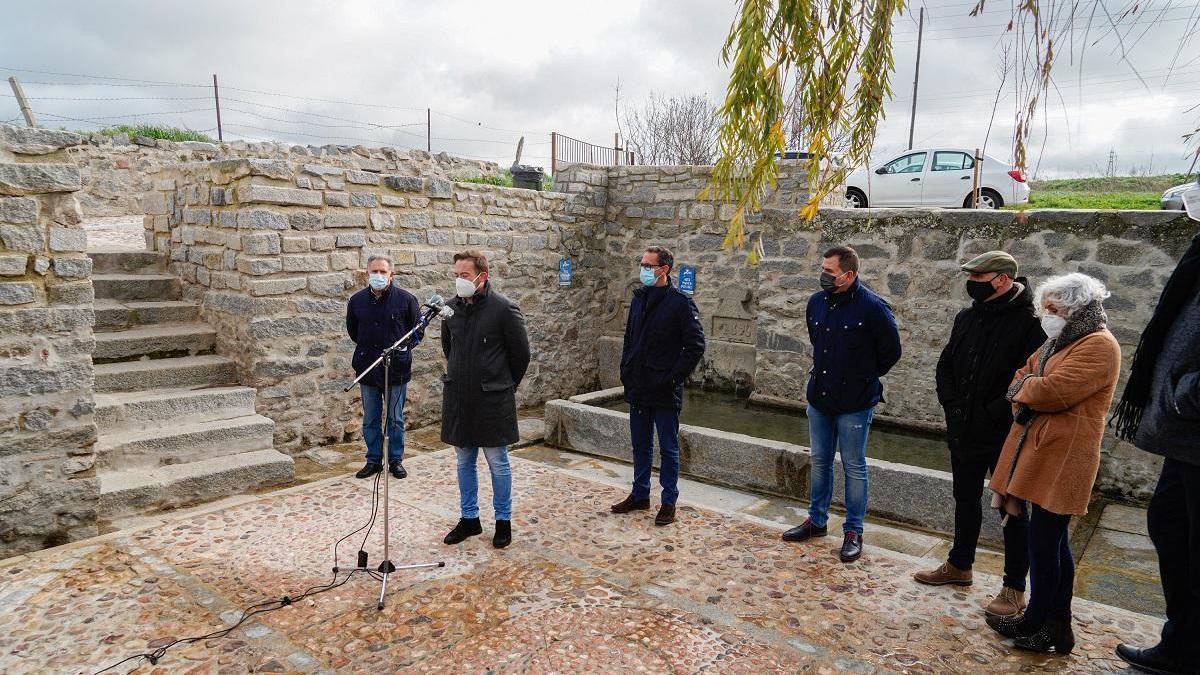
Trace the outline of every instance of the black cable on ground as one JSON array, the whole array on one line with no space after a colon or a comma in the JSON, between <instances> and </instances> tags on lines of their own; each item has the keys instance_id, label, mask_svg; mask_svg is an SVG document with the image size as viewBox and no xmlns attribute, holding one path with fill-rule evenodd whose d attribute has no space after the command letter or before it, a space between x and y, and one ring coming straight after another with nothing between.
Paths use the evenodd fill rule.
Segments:
<instances>
[{"instance_id":1,"label":"black cable on ground","mask_svg":"<svg viewBox=\"0 0 1200 675\"><path fill-rule=\"evenodd\" d=\"M135 654L96 671L94 675L99 675L137 659L146 659L154 666L173 647L226 636L254 616L277 610L309 597L335 589L347 583L356 573L364 572L373 579L382 581L382 576L363 566L351 568L342 580L338 581L340 570L338 566L338 548L342 542L365 529L366 533L359 548L360 559L365 559L363 553L366 542L377 519L380 491L380 479L385 474L381 471L375 478L372 496L371 514L367 523L339 539L334 546L334 555L333 578L329 583L311 587L295 597L285 595L280 599L261 602L245 608L239 620L229 627L198 636L177 639L152 651Z\"/></svg>"}]
</instances>

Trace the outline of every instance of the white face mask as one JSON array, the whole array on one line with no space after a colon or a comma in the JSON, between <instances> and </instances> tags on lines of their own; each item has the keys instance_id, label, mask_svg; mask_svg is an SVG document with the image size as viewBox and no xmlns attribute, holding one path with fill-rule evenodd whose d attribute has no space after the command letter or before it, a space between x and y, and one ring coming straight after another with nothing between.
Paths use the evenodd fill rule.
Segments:
<instances>
[{"instance_id":1,"label":"white face mask","mask_svg":"<svg viewBox=\"0 0 1200 675\"><path fill-rule=\"evenodd\" d=\"M455 285L456 295L461 298L467 298L471 297L476 293L476 289L474 281L458 277L455 280Z\"/></svg>"},{"instance_id":2,"label":"white face mask","mask_svg":"<svg viewBox=\"0 0 1200 675\"><path fill-rule=\"evenodd\" d=\"M1060 335L1068 320L1060 316L1051 314L1046 314L1041 317L1041 325L1048 338L1056 338Z\"/></svg>"}]
</instances>

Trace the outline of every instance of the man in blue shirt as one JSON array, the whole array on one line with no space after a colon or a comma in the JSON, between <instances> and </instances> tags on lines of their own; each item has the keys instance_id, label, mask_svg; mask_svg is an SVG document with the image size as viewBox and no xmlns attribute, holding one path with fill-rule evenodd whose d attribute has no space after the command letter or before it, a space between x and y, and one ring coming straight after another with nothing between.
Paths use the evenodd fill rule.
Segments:
<instances>
[{"instance_id":1,"label":"man in blue shirt","mask_svg":"<svg viewBox=\"0 0 1200 675\"><path fill-rule=\"evenodd\" d=\"M393 270L390 256L374 255L368 261L368 287L355 293L348 302L346 320L347 334L356 344L352 364L357 377L378 358L384 350L415 327L420 319L420 308L417 299L410 293L393 285ZM397 479L408 475L402 464L404 449L404 405L407 387L411 374L411 354L408 349L392 353L388 382L388 449L389 471ZM362 435L367 448L365 466L355 475L359 478L366 478L382 471L383 453L382 417L384 394L384 370L382 363L360 382L363 410Z\"/></svg>"},{"instance_id":2,"label":"man in blue shirt","mask_svg":"<svg viewBox=\"0 0 1200 675\"><path fill-rule=\"evenodd\" d=\"M827 535L828 510L833 492L833 460L835 452L840 453L846 482L844 536L839 556L843 562L853 562L861 556L863 524L868 502L867 439L875 405L883 400L881 379L902 356L898 328L888 304L858 279L859 257L849 246L836 246L823 253L821 290L810 297L806 310L807 329L814 352L807 392L811 453L811 496L808 520L784 533L784 541L800 541Z\"/></svg>"}]
</instances>

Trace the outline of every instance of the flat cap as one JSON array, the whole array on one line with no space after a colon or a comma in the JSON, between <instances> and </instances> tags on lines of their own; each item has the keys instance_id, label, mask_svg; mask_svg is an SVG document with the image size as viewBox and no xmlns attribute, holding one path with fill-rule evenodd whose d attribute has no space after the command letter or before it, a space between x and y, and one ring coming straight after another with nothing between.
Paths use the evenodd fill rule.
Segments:
<instances>
[{"instance_id":1,"label":"flat cap","mask_svg":"<svg viewBox=\"0 0 1200 675\"><path fill-rule=\"evenodd\" d=\"M1018 271L1017 261L1009 254L1003 251L993 250L982 254L961 265L961 269L970 273L983 273L994 272L1007 274L1011 278L1016 278Z\"/></svg>"}]
</instances>

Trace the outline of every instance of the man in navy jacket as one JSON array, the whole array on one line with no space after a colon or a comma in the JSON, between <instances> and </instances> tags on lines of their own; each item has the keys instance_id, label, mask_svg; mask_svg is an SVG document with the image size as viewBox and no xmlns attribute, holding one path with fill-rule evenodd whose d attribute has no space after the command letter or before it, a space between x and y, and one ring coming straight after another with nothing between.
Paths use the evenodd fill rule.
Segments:
<instances>
[{"instance_id":1,"label":"man in navy jacket","mask_svg":"<svg viewBox=\"0 0 1200 675\"><path fill-rule=\"evenodd\" d=\"M393 285L392 261L388 256L376 255L370 258L367 266L369 286L353 295L348 302L346 320L347 334L356 344L352 364L357 377L378 358L383 351L416 326L421 317L418 300L410 293ZM389 471L396 479L408 476L402 464L404 449L404 421L403 410L408 382L411 376L411 354L409 349L392 353L388 382L388 449ZM367 449L365 466L355 475L359 478L366 478L382 471L383 453L382 418L384 394L384 370L382 363L360 382L364 416L362 432Z\"/></svg>"},{"instance_id":2,"label":"man in navy jacket","mask_svg":"<svg viewBox=\"0 0 1200 675\"><path fill-rule=\"evenodd\" d=\"M868 479L866 457L866 443L875 405L883 400L881 379L901 357L900 337L889 304L858 280L859 257L849 246L836 246L823 254L821 285L823 290L811 295L806 310L807 327L814 354L807 391L811 454L811 496L808 520L782 535L785 541L800 541L827 535L828 509L833 493L833 458L836 451L841 455L846 484L845 495L846 516L840 560L851 563L861 557L863 522L867 508Z\"/></svg>"},{"instance_id":3,"label":"man in navy jacket","mask_svg":"<svg viewBox=\"0 0 1200 675\"><path fill-rule=\"evenodd\" d=\"M634 464L634 477L631 495L610 509L620 514L649 509L654 432L657 428L661 456L660 481L662 488L662 503L655 520L656 526L673 523L678 495L679 453L678 435L679 415L682 407L684 382L698 364L704 352L705 340L697 309L691 298L670 284L670 274L673 269L673 254L664 247L652 246L645 251L640 262L640 279L643 286L634 291L626 326L620 372L625 389L624 397L630 406L630 426Z\"/></svg>"}]
</instances>

